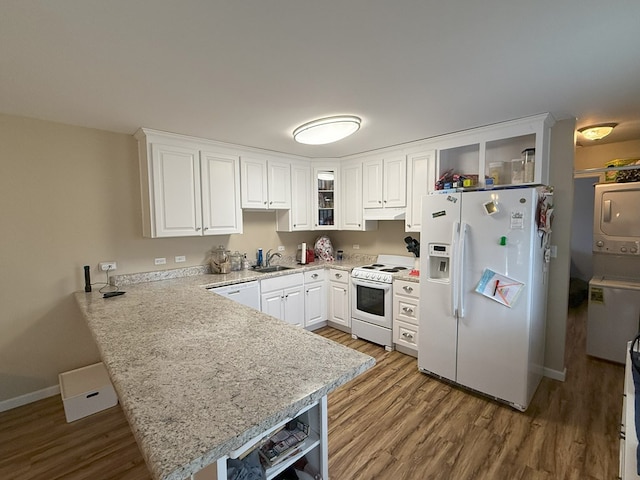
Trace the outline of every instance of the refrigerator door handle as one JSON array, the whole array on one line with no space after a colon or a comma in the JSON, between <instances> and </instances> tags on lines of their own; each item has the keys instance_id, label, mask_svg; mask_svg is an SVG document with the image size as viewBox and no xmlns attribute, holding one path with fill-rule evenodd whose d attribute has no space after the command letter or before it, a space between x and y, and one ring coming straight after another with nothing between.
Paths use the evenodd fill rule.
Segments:
<instances>
[{"instance_id":1,"label":"refrigerator door handle","mask_svg":"<svg viewBox=\"0 0 640 480\"><path fill-rule=\"evenodd\" d=\"M604 202L603 215L603 222L608 223L611 221L611 200L605 200Z\"/></svg>"},{"instance_id":2,"label":"refrigerator door handle","mask_svg":"<svg viewBox=\"0 0 640 480\"><path fill-rule=\"evenodd\" d=\"M468 229L468 224L463 222L460 227L460 239L458 247L459 253L458 251L457 268L458 272L456 290L458 291L457 295L458 301L458 318L464 318L465 314L464 284L464 267L465 261L464 257L465 249L466 236Z\"/></svg>"},{"instance_id":3,"label":"refrigerator door handle","mask_svg":"<svg viewBox=\"0 0 640 480\"><path fill-rule=\"evenodd\" d=\"M458 248L459 232L460 226L459 222L454 222L452 228L451 244L452 248L452 255L450 258L451 263L450 267L451 283L450 281L451 313L452 318L458 316L458 287L457 289L458 281Z\"/></svg>"}]
</instances>

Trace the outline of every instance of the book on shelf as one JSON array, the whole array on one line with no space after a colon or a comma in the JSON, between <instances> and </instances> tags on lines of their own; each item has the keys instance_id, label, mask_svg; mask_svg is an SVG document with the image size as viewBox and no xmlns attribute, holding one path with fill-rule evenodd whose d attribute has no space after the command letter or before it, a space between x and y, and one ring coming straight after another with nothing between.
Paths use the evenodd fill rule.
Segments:
<instances>
[{"instance_id":1,"label":"book on shelf","mask_svg":"<svg viewBox=\"0 0 640 480\"><path fill-rule=\"evenodd\" d=\"M274 466L286 459L291 457L298 453L300 445L309 436L309 426L298 420L293 420L286 425L286 427L273 434L265 443L260 446L259 453L267 466Z\"/></svg>"}]
</instances>

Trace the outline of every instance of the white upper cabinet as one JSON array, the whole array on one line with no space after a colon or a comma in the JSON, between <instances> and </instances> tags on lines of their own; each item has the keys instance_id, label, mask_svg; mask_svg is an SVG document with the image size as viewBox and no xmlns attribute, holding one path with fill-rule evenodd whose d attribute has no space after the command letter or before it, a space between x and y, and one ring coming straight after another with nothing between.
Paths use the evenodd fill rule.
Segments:
<instances>
[{"instance_id":1,"label":"white upper cabinet","mask_svg":"<svg viewBox=\"0 0 640 480\"><path fill-rule=\"evenodd\" d=\"M363 206L365 209L376 208L393 208L406 206L406 157L402 154L396 154L380 158L365 159L363 162Z\"/></svg>"},{"instance_id":2,"label":"white upper cabinet","mask_svg":"<svg viewBox=\"0 0 640 480\"><path fill-rule=\"evenodd\" d=\"M551 115L543 114L470 130L441 137L434 145L438 152L436 173L438 185L429 185L430 191L451 188L481 188L490 186L487 181L490 177L496 186L548 184L549 178L549 160L550 130L555 121ZM523 151L535 149L535 161L526 165L522 163Z\"/></svg>"},{"instance_id":3,"label":"white upper cabinet","mask_svg":"<svg viewBox=\"0 0 640 480\"><path fill-rule=\"evenodd\" d=\"M242 233L242 214L240 207L239 157L210 145L199 139L145 129L140 129L136 134L139 144L139 155L141 179L143 223L143 235L147 237L176 237Z\"/></svg>"},{"instance_id":4,"label":"white upper cabinet","mask_svg":"<svg viewBox=\"0 0 640 480\"><path fill-rule=\"evenodd\" d=\"M268 209L289 209L291 205L291 163L274 159L243 155L241 159L241 200L242 208L263 210Z\"/></svg>"},{"instance_id":5,"label":"white upper cabinet","mask_svg":"<svg viewBox=\"0 0 640 480\"><path fill-rule=\"evenodd\" d=\"M341 217L340 230L373 230L377 229L377 221L370 220L366 222L363 218L362 174L362 162L358 160L343 163L341 167L340 172L342 188L341 201Z\"/></svg>"},{"instance_id":6,"label":"white upper cabinet","mask_svg":"<svg viewBox=\"0 0 640 480\"><path fill-rule=\"evenodd\" d=\"M413 153L407 155L407 204L405 222L405 230L408 232L420 232L421 228L421 210L422 196L427 195L430 190L429 185L435 185L435 174L436 150L428 150L423 152Z\"/></svg>"},{"instance_id":7,"label":"white upper cabinet","mask_svg":"<svg viewBox=\"0 0 640 480\"><path fill-rule=\"evenodd\" d=\"M339 225L339 208L340 203L339 192L340 179L339 181L339 169L337 164L323 164L314 166L313 180L314 184L313 195L314 214L313 226L314 230L337 230Z\"/></svg>"},{"instance_id":8,"label":"white upper cabinet","mask_svg":"<svg viewBox=\"0 0 640 480\"><path fill-rule=\"evenodd\" d=\"M207 150L200 152L200 159L202 194L202 207L203 229L204 235L211 235L235 233L242 233L242 211L240 207L240 179L239 160L237 156L227 155ZM233 208L227 208L230 204Z\"/></svg>"},{"instance_id":9,"label":"white upper cabinet","mask_svg":"<svg viewBox=\"0 0 640 480\"><path fill-rule=\"evenodd\" d=\"M277 210L277 231L283 231L287 232L296 231L309 231L313 229L312 214L312 196L311 189L312 185L311 176L311 168L309 164L305 164L291 163L291 208L288 210Z\"/></svg>"}]
</instances>

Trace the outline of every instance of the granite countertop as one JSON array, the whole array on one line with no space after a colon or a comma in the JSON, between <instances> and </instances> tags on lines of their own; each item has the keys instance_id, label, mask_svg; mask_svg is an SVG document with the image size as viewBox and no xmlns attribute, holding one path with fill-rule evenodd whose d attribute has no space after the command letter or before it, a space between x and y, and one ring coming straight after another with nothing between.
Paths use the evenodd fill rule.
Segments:
<instances>
[{"instance_id":1,"label":"granite countertop","mask_svg":"<svg viewBox=\"0 0 640 480\"><path fill-rule=\"evenodd\" d=\"M243 271L225 275L197 275L127 285L126 295L105 299L97 292L77 292L75 297L95 339L120 401L153 478L171 480L184 478L208 465L352 379L374 365L374 358L207 291L204 286L223 285L280 275ZM285 273L326 267L324 264L312 264ZM349 270L351 265L334 263L329 266Z\"/></svg>"}]
</instances>

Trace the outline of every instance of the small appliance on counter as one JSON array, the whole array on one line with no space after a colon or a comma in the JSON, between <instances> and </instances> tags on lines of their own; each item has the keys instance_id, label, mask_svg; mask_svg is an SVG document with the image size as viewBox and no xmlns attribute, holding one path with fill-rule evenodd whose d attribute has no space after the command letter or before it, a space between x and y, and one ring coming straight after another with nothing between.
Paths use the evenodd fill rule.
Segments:
<instances>
[{"instance_id":1,"label":"small appliance on counter","mask_svg":"<svg viewBox=\"0 0 640 480\"><path fill-rule=\"evenodd\" d=\"M307 243L303 242L298 249L296 255L296 262L302 265L314 262L314 255L313 250L307 247Z\"/></svg>"}]
</instances>

